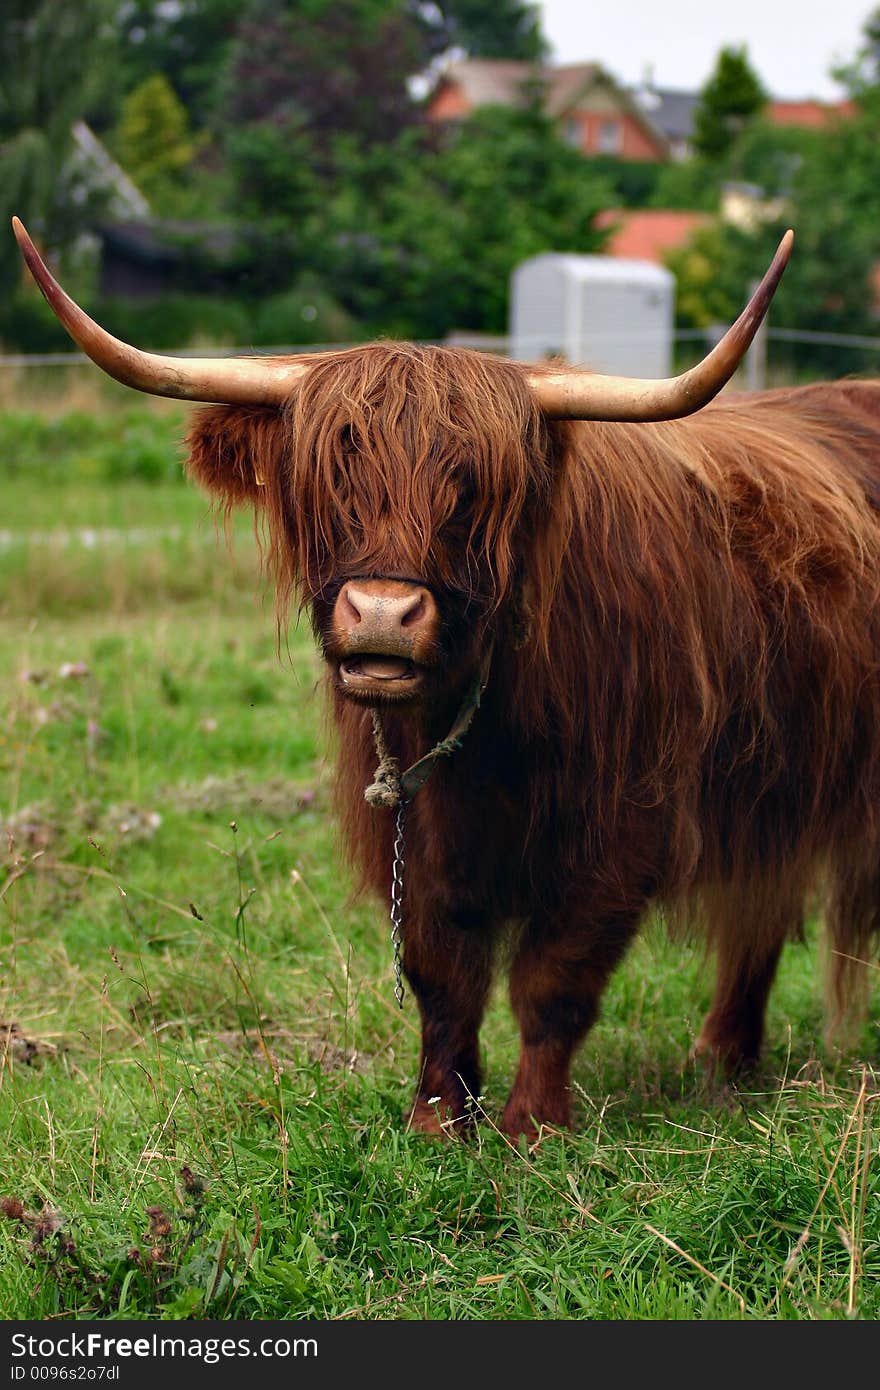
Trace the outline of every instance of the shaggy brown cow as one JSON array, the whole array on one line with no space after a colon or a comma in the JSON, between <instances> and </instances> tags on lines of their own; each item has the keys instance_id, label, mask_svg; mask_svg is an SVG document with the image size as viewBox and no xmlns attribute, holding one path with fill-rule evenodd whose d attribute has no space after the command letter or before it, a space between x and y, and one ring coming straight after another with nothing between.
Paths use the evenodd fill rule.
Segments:
<instances>
[{"instance_id":1,"label":"shaggy brown cow","mask_svg":"<svg viewBox=\"0 0 880 1390\"><path fill-rule=\"evenodd\" d=\"M189 434L189 472L227 505L251 502L264 517L281 613L293 594L311 609L340 735L337 800L347 846L362 883L389 900L396 815L364 801L379 752L385 756L379 784L394 802L393 755L407 768L435 749L428 781L403 777L407 812L402 964L421 1011L424 1049L412 1123L426 1132L464 1117L480 1083L478 1032L501 939L509 946L511 1002L522 1033L521 1061L502 1123L510 1135L569 1122L569 1067L574 1050L595 1018L604 985L651 906L705 929L718 957L716 994L697 1046L732 1071L759 1054L766 1000L784 941L799 934L811 894L824 891L833 1012L853 1003L880 900L880 385L848 381L723 400L686 420L731 374L783 269L786 246L731 337L694 373L670 383L638 383L535 368L462 351L382 343L320 358L194 362L153 358L117 343L84 316L52 281L21 230L20 240L42 288L77 340L107 370L144 390L227 403L198 413Z\"/></svg>"}]
</instances>

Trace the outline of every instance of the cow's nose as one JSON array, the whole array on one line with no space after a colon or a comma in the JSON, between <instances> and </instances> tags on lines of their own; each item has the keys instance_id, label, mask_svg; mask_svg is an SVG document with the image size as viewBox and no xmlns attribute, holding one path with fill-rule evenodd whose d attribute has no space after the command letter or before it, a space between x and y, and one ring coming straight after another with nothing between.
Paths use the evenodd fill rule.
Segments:
<instances>
[{"instance_id":1,"label":"cow's nose","mask_svg":"<svg viewBox=\"0 0 880 1390\"><path fill-rule=\"evenodd\" d=\"M429 590L420 586L390 587L385 583L372 584L368 582L348 582L340 592L336 605L337 624L363 648L364 644L374 639L386 642L400 639L409 642L432 631L437 621L436 605Z\"/></svg>"}]
</instances>

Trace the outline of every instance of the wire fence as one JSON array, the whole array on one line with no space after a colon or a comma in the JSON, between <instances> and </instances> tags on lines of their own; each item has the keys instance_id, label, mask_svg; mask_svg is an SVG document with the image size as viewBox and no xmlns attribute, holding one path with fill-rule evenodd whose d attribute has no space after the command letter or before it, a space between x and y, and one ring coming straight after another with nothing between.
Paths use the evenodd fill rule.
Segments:
<instances>
[{"instance_id":1,"label":"wire fence","mask_svg":"<svg viewBox=\"0 0 880 1390\"><path fill-rule=\"evenodd\" d=\"M765 342L828 347L834 349L880 352L880 336L766 326L764 333ZM344 350L364 345L358 341L219 347L209 353L188 348L171 350L163 354L185 359L203 357L310 355ZM90 360L81 352L0 353L0 369L19 369L78 366ZM510 356L513 342L512 336L461 332L455 332L440 340L418 340L422 346L452 346L475 349ZM590 336L597 348L606 345L616 347L630 343L634 346L656 337L656 330L621 329ZM708 349L714 346L729 325L724 324L702 329L676 330L672 336L673 345L692 343L702 344ZM519 335L517 342L517 350L529 352L530 340ZM535 347L542 347L546 340L535 338Z\"/></svg>"}]
</instances>

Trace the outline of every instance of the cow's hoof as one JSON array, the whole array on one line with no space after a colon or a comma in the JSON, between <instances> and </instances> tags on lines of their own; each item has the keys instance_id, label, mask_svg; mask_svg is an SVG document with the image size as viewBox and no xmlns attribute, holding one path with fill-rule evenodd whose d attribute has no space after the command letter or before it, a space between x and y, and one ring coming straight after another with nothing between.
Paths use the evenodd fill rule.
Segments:
<instances>
[{"instance_id":1,"label":"cow's hoof","mask_svg":"<svg viewBox=\"0 0 880 1390\"><path fill-rule=\"evenodd\" d=\"M759 1047L751 1037L746 1038L729 1034L719 1034L713 1029L704 1027L693 1046L690 1059L703 1065L708 1078L717 1081L732 1082L741 1079L756 1068L758 1061Z\"/></svg>"},{"instance_id":2,"label":"cow's hoof","mask_svg":"<svg viewBox=\"0 0 880 1390\"><path fill-rule=\"evenodd\" d=\"M455 1107L440 1100L431 1101L418 1097L408 1118L407 1127L411 1132L439 1138L453 1138L463 1134L473 1126L473 1116L468 1113L461 1113L461 1107Z\"/></svg>"},{"instance_id":3,"label":"cow's hoof","mask_svg":"<svg viewBox=\"0 0 880 1390\"><path fill-rule=\"evenodd\" d=\"M514 1141L522 1137L530 1144L570 1127L570 1118L568 1105L564 1103L553 1106L542 1107L536 1115L534 1107L527 1106L511 1098L504 1110L500 1126L501 1132Z\"/></svg>"}]
</instances>

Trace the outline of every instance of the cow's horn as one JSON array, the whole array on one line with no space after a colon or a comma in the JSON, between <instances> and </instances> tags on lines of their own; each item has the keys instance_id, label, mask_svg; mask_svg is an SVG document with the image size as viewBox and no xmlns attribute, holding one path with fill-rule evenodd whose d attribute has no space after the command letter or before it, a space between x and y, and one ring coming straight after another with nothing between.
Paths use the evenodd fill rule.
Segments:
<instances>
[{"instance_id":1,"label":"cow's horn","mask_svg":"<svg viewBox=\"0 0 880 1390\"><path fill-rule=\"evenodd\" d=\"M27 266L48 303L74 341L99 367L123 384L150 394L213 403L277 405L285 401L295 383L308 368L299 363L284 363L256 358L180 358L156 355L138 350L110 335L81 310L57 283L44 263L20 220L13 216L13 229Z\"/></svg>"},{"instance_id":2,"label":"cow's horn","mask_svg":"<svg viewBox=\"0 0 880 1390\"><path fill-rule=\"evenodd\" d=\"M745 309L721 340L699 364L675 378L651 380L593 374L577 368L532 373L530 382L545 413L551 418L643 422L683 417L698 410L714 397L729 380L741 361L763 319L789 258L793 241L793 231L788 230L783 237L772 263Z\"/></svg>"}]
</instances>

